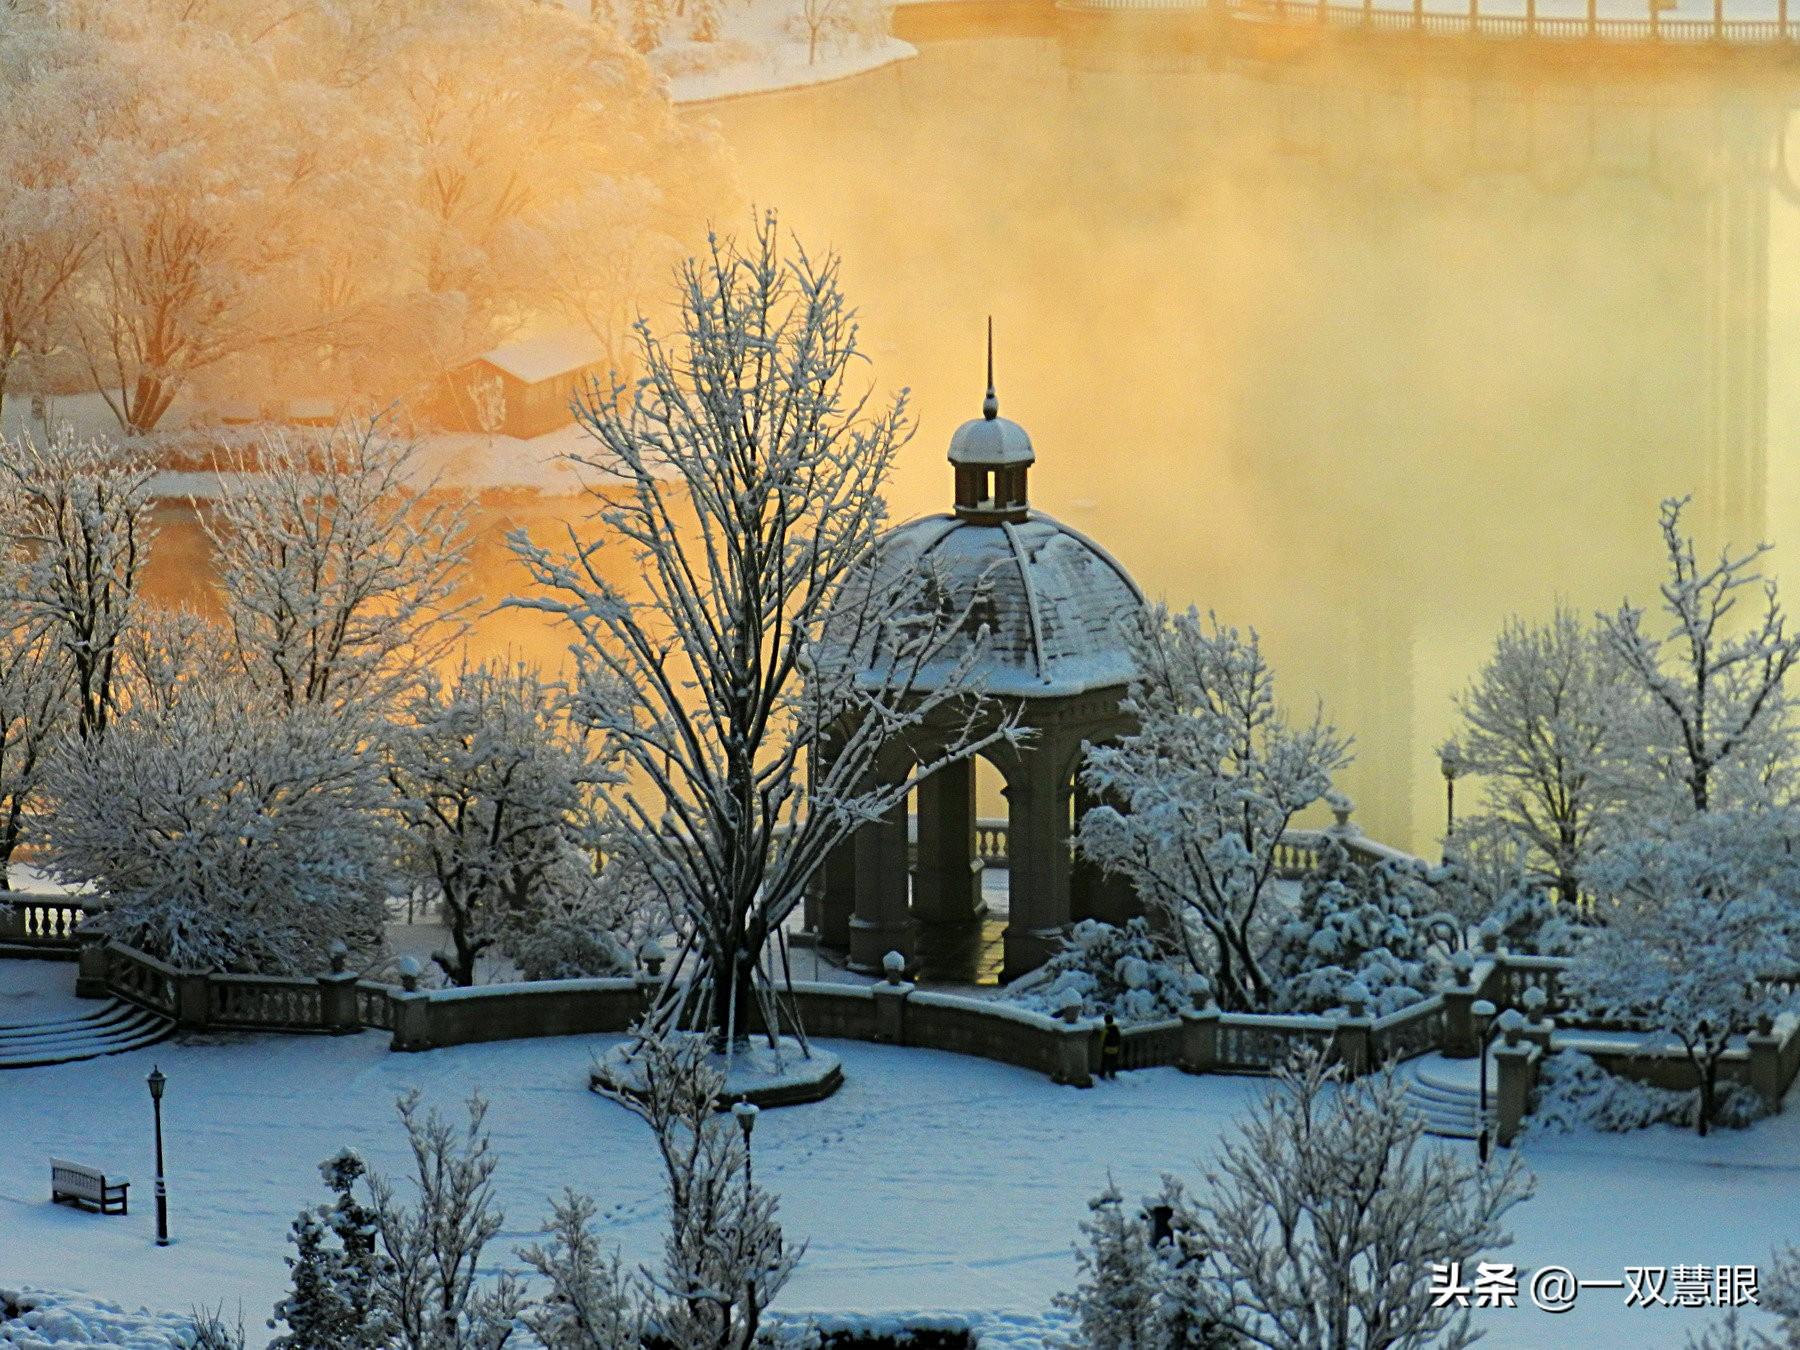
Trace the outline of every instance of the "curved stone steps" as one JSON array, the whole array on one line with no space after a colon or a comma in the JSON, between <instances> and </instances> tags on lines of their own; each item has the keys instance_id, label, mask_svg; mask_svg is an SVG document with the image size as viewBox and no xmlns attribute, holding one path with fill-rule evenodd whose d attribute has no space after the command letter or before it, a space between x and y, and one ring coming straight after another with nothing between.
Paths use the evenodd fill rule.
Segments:
<instances>
[{"instance_id":1,"label":"curved stone steps","mask_svg":"<svg viewBox=\"0 0 1800 1350\"><path fill-rule=\"evenodd\" d=\"M1435 1056L1409 1062L1402 1072L1405 1082L1405 1101L1428 1134L1444 1138L1476 1140L1481 1132L1480 1088L1462 1080L1466 1076L1472 1079L1475 1070L1473 1062L1439 1062ZM1495 1113L1494 1080L1490 1077L1488 1105L1488 1118L1491 1129ZM1445 1064L1455 1064L1455 1072L1447 1071Z\"/></svg>"},{"instance_id":2,"label":"curved stone steps","mask_svg":"<svg viewBox=\"0 0 1800 1350\"><path fill-rule=\"evenodd\" d=\"M88 1015L32 1025L0 1027L0 1070L37 1067L86 1060L154 1045L170 1036L175 1028L172 1020L116 1000Z\"/></svg>"}]
</instances>

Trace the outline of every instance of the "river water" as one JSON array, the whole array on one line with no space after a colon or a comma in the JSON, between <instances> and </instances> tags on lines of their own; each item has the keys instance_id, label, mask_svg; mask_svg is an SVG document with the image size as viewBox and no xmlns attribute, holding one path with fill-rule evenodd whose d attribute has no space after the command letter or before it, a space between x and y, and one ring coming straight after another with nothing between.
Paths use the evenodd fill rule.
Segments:
<instances>
[{"instance_id":1,"label":"river water","mask_svg":"<svg viewBox=\"0 0 1800 1350\"><path fill-rule=\"evenodd\" d=\"M1794 303L1800 197L1784 168L1795 68L1752 59L1519 52L1502 44L1337 38L1265 30L1221 38L1196 19L1071 15L1034 3L901 9L896 28L921 49L918 59L826 87L705 107L736 154L747 196L779 211L810 248L838 248L879 382L911 387L920 424L891 494L900 517L946 507L949 432L980 406L984 317L994 316L1001 409L1030 429L1038 452L1032 502L1107 545L1150 593L1260 631L1296 712L1319 700L1359 748L1345 785L1368 832L1428 850L1442 830L1444 792L1433 748L1455 728L1451 696L1469 680L1507 614L1546 615L1559 596L1583 610L1654 596L1659 498L1692 492L1702 544L1774 538L1776 570L1800 552L1800 472L1792 385L1800 328Z\"/></svg>"}]
</instances>

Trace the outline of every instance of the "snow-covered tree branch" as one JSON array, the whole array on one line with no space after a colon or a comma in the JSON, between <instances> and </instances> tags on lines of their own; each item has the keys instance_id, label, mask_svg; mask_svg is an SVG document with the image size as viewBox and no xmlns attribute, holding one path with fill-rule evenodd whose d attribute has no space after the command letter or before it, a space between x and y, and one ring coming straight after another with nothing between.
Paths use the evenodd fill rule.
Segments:
<instances>
[{"instance_id":1,"label":"snow-covered tree branch","mask_svg":"<svg viewBox=\"0 0 1800 1350\"><path fill-rule=\"evenodd\" d=\"M772 1034L781 1019L764 951L828 855L858 825L893 807L925 772L979 747L970 731L922 753L923 762L894 782L874 784L875 759L941 708L974 708L973 656L938 663L928 689L918 676L942 656L967 615L924 603L924 579L915 569L894 577L873 562L886 511L880 489L910 428L904 396L882 405L853 378L860 359L856 322L840 291L835 257L783 256L776 221L766 217L745 246L724 238L680 271L681 332L668 343L639 323L641 379L635 388L590 389L580 415L597 446L577 462L624 485L594 488L600 532L559 553L516 534L511 541L539 588L516 603L559 616L574 628L578 676L572 715L618 756L625 778L605 789L618 850L635 856L675 913L682 943L653 1022L671 1028L688 1009L723 1042L747 1033L757 1003ZM635 570L631 588L610 579Z\"/></svg>"}]
</instances>

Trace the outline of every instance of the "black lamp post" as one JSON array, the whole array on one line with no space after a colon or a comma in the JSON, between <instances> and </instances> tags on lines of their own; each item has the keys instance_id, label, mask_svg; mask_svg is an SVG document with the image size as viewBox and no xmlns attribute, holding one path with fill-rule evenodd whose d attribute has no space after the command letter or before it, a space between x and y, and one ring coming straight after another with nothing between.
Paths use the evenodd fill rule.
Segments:
<instances>
[{"instance_id":1,"label":"black lamp post","mask_svg":"<svg viewBox=\"0 0 1800 1350\"><path fill-rule=\"evenodd\" d=\"M1494 1004L1484 999L1475 1002L1470 1009L1476 1024L1479 1049L1479 1082L1480 1086L1478 1152L1479 1161L1485 1166L1490 1154L1490 1121L1488 1109L1487 1072L1488 1049L1496 1033L1507 1033L1512 1040L1512 1034L1524 1025L1525 1018L1515 1009L1510 1009L1496 1017Z\"/></svg>"},{"instance_id":2,"label":"black lamp post","mask_svg":"<svg viewBox=\"0 0 1800 1350\"><path fill-rule=\"evenodd\" d=\"M1439 749L1440 766L1446 785L1446 838L1454 833L1454 783L1462 768L1462 756L1460 747L1454 738L1446 741Z\"/></svg>"},{"instance_id":3,"label":"black lamp post","mask_svg":"<svg viewBox=\"0 0 1800 1350\"><path fill-rule=\"evenodd\" d=\"M168 1230L167 1199L165 1176L161 1114L161 1104L167 1080L156 1065L146 1079L153 1105L155 1128L155 1193L157 1225L156 1246L170 1246Z\"/></svg>"},{"instance_id":4,"label":"black lamp post","mask_svg":"<svg viewBox=\"0 0 1800 1350\"><path fill-rule=\"evenodd\" d=\"M745 1150L746 1188L753 1186L751 1139L759 1109L755 1104L746 1100L741 1100L732 1106L733 1115L743 1135Z\"/></svg>"}]
</instances>

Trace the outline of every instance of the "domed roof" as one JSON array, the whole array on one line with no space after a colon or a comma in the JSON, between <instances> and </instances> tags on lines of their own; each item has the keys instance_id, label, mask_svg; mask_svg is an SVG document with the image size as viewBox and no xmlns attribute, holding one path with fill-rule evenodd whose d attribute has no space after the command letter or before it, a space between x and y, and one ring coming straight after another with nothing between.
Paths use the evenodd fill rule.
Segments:
<instances>
[{"instance_id":1,"label":"domed roof","mask_svg":"<svg viewBox=\"0 0 1800 1350\"><path fill-rule=\"evenodd\" d=\"M948 643L939 660L914 683L923 691L933 688L967 657L983 626L989 631L976 678L986 694L1028 698L1061 697L1128 682L1135 672L1120 627L1144 606L1144 597L1125 569L1097 544L1050 517L1034 511L1023 521L986 524L947 514L916 519L885 533L877 544L871 586L874 594L889 594L922 575L921 599L942 613L966 615L962 631Z\"/></svg>"},{"instance_id":2,"label":"domed roof","mask_svg":"<svg viewBox=\"0 0 1800 1350\"><path fill-rule=\"evenodd\" d=\"M1035 456L1028 433L1018 423L998 416L996 411L963 423L952 436L948 453L949 462L960 465L981 465L996 467L1034 464ZM988 400L994 401L991 389Z\"/></svg>"}]
</instances>

